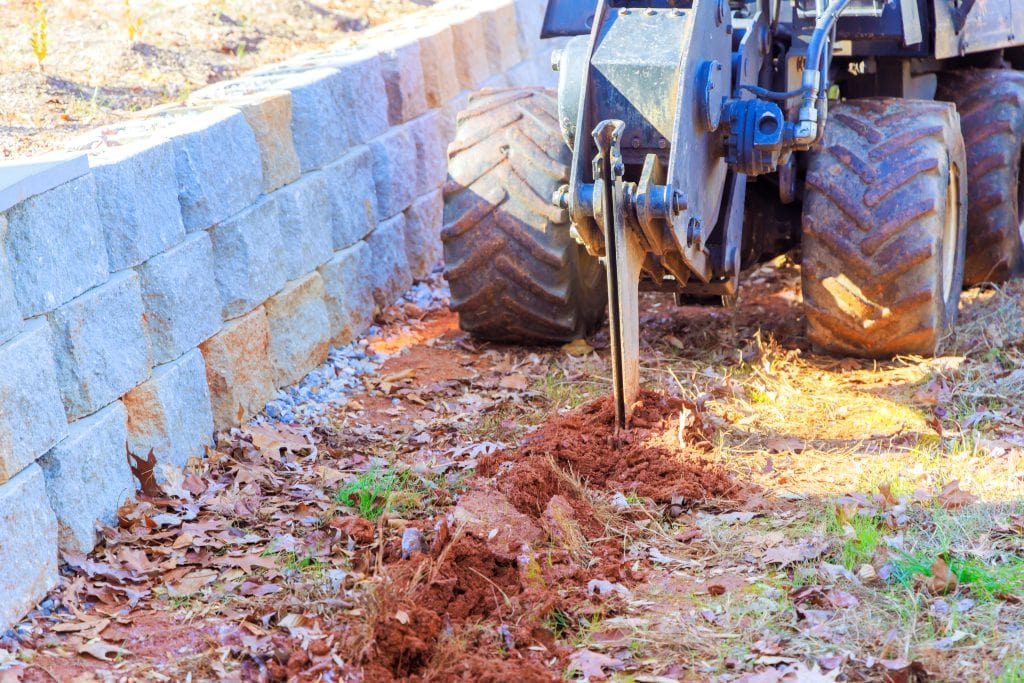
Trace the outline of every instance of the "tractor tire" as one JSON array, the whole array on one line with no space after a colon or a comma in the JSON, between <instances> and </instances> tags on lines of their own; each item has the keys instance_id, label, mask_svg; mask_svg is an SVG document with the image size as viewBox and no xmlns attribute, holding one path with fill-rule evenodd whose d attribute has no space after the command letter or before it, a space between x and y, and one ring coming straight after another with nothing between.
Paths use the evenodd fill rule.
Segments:
<instances>
[{"instance_id":1,"label":"tractor tire","mask_svg":"<svg viewBox=\"0 0 1024 683\"><path fill-rule=\"evenodd\" d=\"M565 343L586 335L602 321L607 297L603 265L571 237L568 212L551 204L556 189L568 182L571 155L560 135L555 94L541 88L487 89L470 97L468 108L458 115L455 141L449 146L449 178L445 190L443 240L446 278L451 286L452 309L458 313L462 329L485 340L513 343Z\"/></svg>"},{"instance_id":2,"label":"tractor tire","mask_svg":"<svg viewBox=\"0 0 1024 683\"><path fill-rule=\"evenodd\" d=\"M936 98L955 103L960 113L962 131L967 151L967 168L969 200L965 284L972 285L987 282L1001 283L1020 273L1024 263L1024 187L1021 183L1024 154L1024 74L1008 69L970 69L942 74Z\"/></svg>"},{"instance_id":3,"label":"tractor tire","mask_svg":"<svg viewBox=\"0 0 1024 683\"><path fill-rule=\"evenodd\" d=\"M966 157L957 113L951 104L924 101L881 98L851 101L836 105L828 121L823 144L810 154L805 193L802 229L802 285L810 341L817 350L838 354L882 358L905 354L934 355L956 321L963 276L967 215Z\"/></svg>"}]
</instances>

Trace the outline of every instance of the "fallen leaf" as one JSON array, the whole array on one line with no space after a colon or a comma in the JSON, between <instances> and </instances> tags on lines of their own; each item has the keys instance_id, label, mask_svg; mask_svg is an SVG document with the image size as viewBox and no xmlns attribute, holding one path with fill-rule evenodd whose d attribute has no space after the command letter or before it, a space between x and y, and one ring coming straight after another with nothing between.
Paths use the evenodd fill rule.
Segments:
<instances>
[{"instance_id":1,"label":"fallen leaf","mask_svg":"<svg viewBox=\"0 0 1024 683\"><path fill-rule=\"evenodd\" d=\"M806 540L797 544L789 545L777 545L766 550L762 558L765 563L772 564L779 564L781 568L794 563L815 559L823 553L827 546L826 544L816 544Z\"/></svg>"},{"instance_id":2,"label":"fallen leaf","mask_svg":"<svg viewBox=\"0 0 1024 683\"><path fill-rule=\"evenodd\" d=\"M605 670L616 671L624 669L625 665L622 661L606 655L588 650L579 650L570 655L570 663L585 679L596 680L603 680L607 678Z\"/></svg>"},{"instance_id":3,"label":"fallen leaf","mask_svg":"<svg viewBox=\"0 0 1024 683\"><path fill-rule=\"evenodd\" d=\"M800 453L806 448L806 443L801 439L794 437L771 437L765 441L765 448L770 452L778 454L787 452Z\"/></svg>"},{"instance_id":4,"label":"fallen leaf","mask_svg":"<svg viewBox=\"0 0 1024 683\"><path fill-rule=\"evenodd\" d=\"M155 474L155 469L157 462L153 448L151 449L146 459L141 458L130 451L126 450L127 459L132 473L139 483L141 493L146 496L152 498L160 498L163 494L161 488L157 485Z\"/></svg>"},{"instance_id":5,"label":"fallen leaf","mask_svg":"<svg viewBox=\"0 0 1024 683\"><path fill-rule=\"evenodd\" d=\"M515 374L511 375L506 375L499 380L499 387L506 389L524 391L528 388L528 381L525 375L519 374Z\"/></svg>"},{"instance_id":6,"label":"fallen leaf","mask_svg":"<svg viewBox=\"0 0 1024 683\"><path fill-rule=\"evenodd\" d=\"M244 430L251 438L254 446L261 451L268 452L279 451L283 449L294 452L299 452L315 448L314 444L308 439L284 425L269 425L261 424L245 426Z\"/></svg>"},{"instance_id":7,"label":"fallen leaf","mask_svg":"<svg viewBox=\"0 0 1024 683\"><path fill-rule=\"evenodd\" d=\"M942 557L938 557L933 563L931 567L931 576L926 576L919 574L915 574L914 578L923 584L932 595L941 595L946 594L956 589L959 583L958 577L951 571L947 563Z\"/></svg>"},{"instance_id":8,"label":"fallen leaf","mask_svg":"<svg viewBox=\"0 0 1024 683\"><path fill-rule=\"evenodd\" d=\"M975 502L978 498L970 493L961 489L958 480L954 480L943 486L938 496L938 499L943 508L954 509L962 507Z\"/></svg>"},{"instance_id":9,"label":"fallen leaf","mask_svg":"<svg viewBox=\"0 0 1024 683\"><path fill-rule=\"evenodd\" d=\"M200 569L187 574L175 583L171 584L167 584L167 592L170 597L186 597L195 594L205 586L218 578L218 572L210 569Z\"/></svg>"},{"instance_id":10,"label":"fallen leaf","mask_svg":"<svg viewBox=\"0 0 1024 683\"><path fill-rule=\"evenodd\" d=\"M78 646L75 650L80 654L86 654L102 661L110 662L117 658L122 656L131 655L131 653L117 645L102 640L97 638L89 641Z\"/></svg>"},{"instance_id":11,"label":"fallen leaf","mask_svg":"<svg viewBox=\"0 0 1024 683\"><path fill-rule=\"evenodd\" d=\"M573 356L585 356L591 354L594 350L585 339L580 338L568 343L561 347L564 352Z\"/></svg>"}]
</instances>

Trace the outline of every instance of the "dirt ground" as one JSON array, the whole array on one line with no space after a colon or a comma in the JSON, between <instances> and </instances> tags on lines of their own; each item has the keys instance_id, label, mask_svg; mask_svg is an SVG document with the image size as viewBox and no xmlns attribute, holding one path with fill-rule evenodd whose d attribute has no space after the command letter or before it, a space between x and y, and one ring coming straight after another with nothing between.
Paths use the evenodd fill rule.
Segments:
<instances>
[{"instance_id":1,"label":"dirt ground","mask_svg":"<svg viewBox=\"0 0 1024 683\"><path fill-rule=\"evenodd\" d=\"M75 0L0 0L0 141L0 159L29 156L60 148L69 137L156 105L184 101L193 90L299 53L324 47L350 34L434 4L435 0L113 0L83 3Z\"/></svg>"},{"instance_id":2,"label":"dirt ground","mask_svg":"<svg viewBox=\"0 0 1024 683\"><path fill-rule=\"evenodd\" d=\"M964 294L961 324L941 359L900 358L883 364L811 354L803 334L797 267L782 261L753 273L733 310L681 308L656 295L643 296L644 402L628 431L612 429L606 332L568 348L527 349L473 343L446 310L388 309L383 333L370 343L394 355L336 415L330 428L250 426L223 436L207 457L121 511L119 524L90 557L64 557L64 586L0 648L0 680L487 681L609 680L638 682L705 681L1023 681L1024 660L1024 282Z\"/></svg>"}]
</instances>

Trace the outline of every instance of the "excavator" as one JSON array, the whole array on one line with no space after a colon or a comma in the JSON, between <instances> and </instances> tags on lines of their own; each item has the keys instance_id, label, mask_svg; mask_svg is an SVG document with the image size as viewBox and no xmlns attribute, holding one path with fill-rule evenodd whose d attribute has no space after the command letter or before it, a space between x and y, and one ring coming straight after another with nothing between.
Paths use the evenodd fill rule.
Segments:
<instances>
[{"instance_id":1,"label":"excavator","mask_svg":"<svg viewBox=\"0 0 1024 683\"><path fill-rule=\"evenodd\" d=\"M608 315L616 420L626 426L639 394L639 291L671 292L679 305L731 305L736 299L743 271L800 246L803 303L810 342L820 352L873 358L936 353L956 321L963 286L1007 280L1024 264L1024 192L1021 185L1024 133L1024 2L998 0L550 0L542 35L562 40L551 65L559 74L557 93L541 88L494 89L476 93L458 118L455 141L450 145L443 232L445 271L462 328L483 339L519 343L563 343L592 332Z\"/></svg>"}]
</instances>

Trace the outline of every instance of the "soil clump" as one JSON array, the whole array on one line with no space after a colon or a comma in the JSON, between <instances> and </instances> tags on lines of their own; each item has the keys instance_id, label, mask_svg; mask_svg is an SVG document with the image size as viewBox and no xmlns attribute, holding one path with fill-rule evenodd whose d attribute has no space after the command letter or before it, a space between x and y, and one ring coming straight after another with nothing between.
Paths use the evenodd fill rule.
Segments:
<instances>
[{"instance_id":1,"label":"soil clump","mask_svg":"<svg viewBox=\"0 0 1024 683\"><path fill-rule=\"evenodd\" d=\"M698 453L707 448L709 432L697 405L650 391L643 391L631 420L631 429L616 429L613 398L609 396L596 399L568 414L555 418L539 429L517 451L497 453L482 460L477 473L486 476L497 476L500 488L518 510L534 516L541 515L554 495L575 497L570 484L562 473L570 473L590 487L609 492L633 493L666 504L680 499L688 505L711 499L738 498L747 488L725 470L700 457Z\"/></svg>"}]
</instances>

